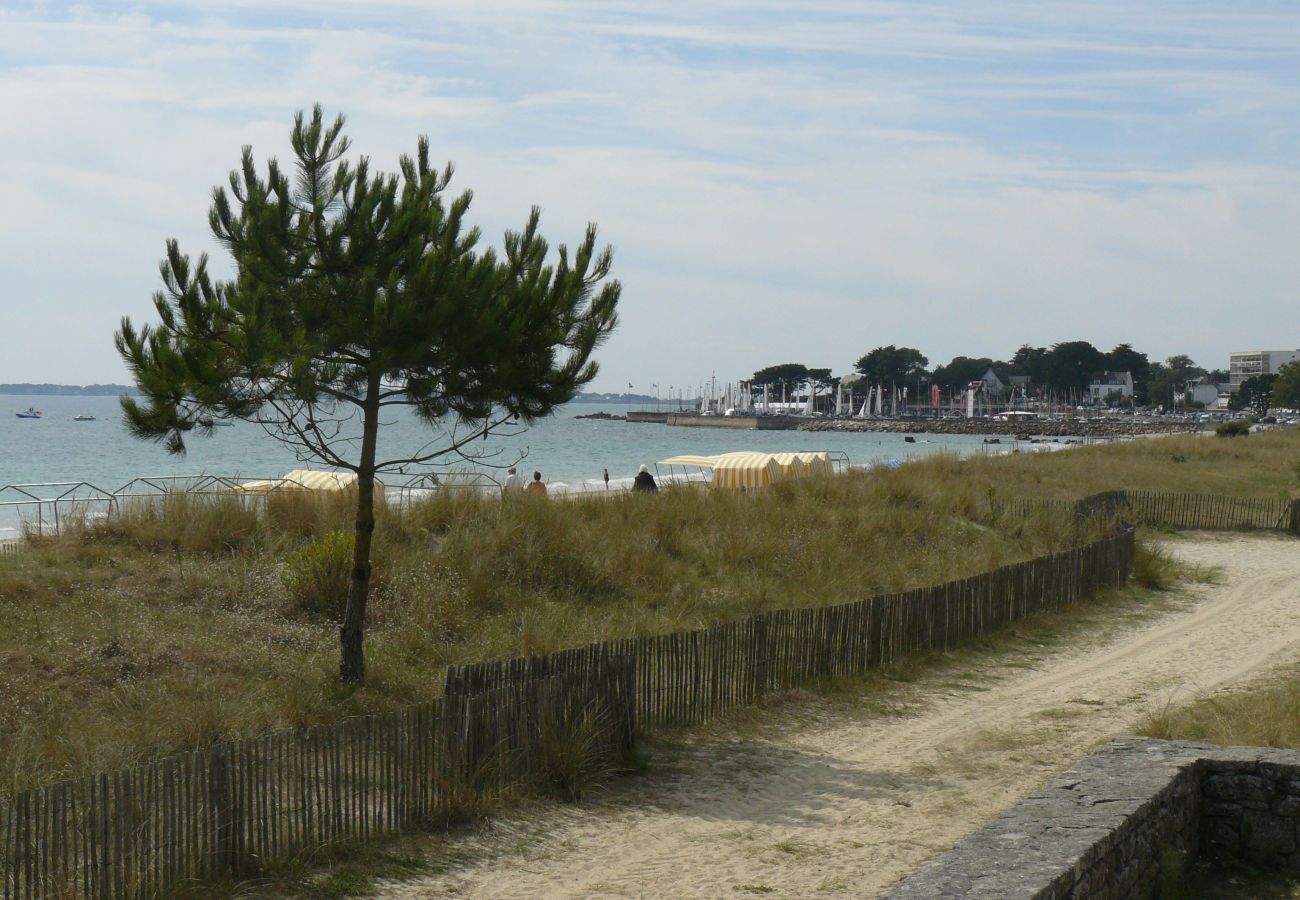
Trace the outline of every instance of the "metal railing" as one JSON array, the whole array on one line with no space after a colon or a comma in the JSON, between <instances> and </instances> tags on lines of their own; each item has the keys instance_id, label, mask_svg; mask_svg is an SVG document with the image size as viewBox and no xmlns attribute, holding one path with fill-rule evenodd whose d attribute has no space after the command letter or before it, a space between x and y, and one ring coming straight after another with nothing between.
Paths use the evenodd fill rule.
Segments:
<instances>
[{"instance_id":1,"label":"metal railing","mask_svg":"<svg viewBox=\"0 0 1300 900\"><path fill-rule=\"evenodd\" d=\"M180 494L191 496L218 496L234 498L245 504L264 504L268 497L288 492L314 494L316 490L295 479L284 477L264 478L207 474L189 475L147 475L134 477L115 490L107 490L87 481L41 482L0 486L0 526L17 527L16 539L26 534L60 534L69 523L108 519L142 503L151 503ZM406 508L438 491L456 490L499 491L499 482L487 473L468 471L452 471L444 473L427 473L410 477L400 485L386 485L381 495ZM0 538L0 552L17 552L15 542Z\"/></svg>"},{"instance_id":2,"label":"metal railing","mask_svg":"<svg viewBox=\"0 0 1300 900\"><path fill-rule=\"evenodd\" d=\"M25 528L34 526L39 534L51 529L57 534L67 517L75 515L83 520L102 506L103 517L116 512L117 500L115 494L84 481L66 482L31 483L0 486L0 507L15 511L19 521Z\"/></svg>"}]
</instances>

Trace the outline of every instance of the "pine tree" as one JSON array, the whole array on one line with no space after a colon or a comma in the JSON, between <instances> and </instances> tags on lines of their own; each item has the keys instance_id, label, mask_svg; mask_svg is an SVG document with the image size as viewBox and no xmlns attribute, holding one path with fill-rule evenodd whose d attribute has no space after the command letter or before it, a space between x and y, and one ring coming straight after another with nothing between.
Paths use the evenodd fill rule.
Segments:
<instances>
[{"instance_id":1,"label":"pine tree","mask_svg":"<svg viewBox=\"0 0 1300 900\"><path fill-rule=\"evenodd\" d=\"M144 401L122 398L125 420L134 436L164 442L171 452L183 453L190 432L210 433L213 418L251 419L309 459L357 474L354 559L340 642L342 679L359 682L364 678L363 638L370 577L376 475L466 455L468 442L545 416L593 379L598 370L591 354L615 327L620 284L609 278L611 250L597 250L594 224L572 254L562 245L551 265L535 207L521 232L506 232L502 254L477 248L480 230L464 225L472 193L444 199L453 168L431 169L427 138L419 138L416 158L401 157L398 174L371 173L367 157L350 164L343 116L326 126L318 105L308 120L299 112L290 135L296 162L293 180L272 158L262 179L247 146L227 190L216 188L208 220L214 236L232 254L236 276L228 282L211 278L204 255L195 263L170 239L161 268L164 289L153 296L160 323L137 328L125 317L114 341L134 376ZM389 455L378 453L381 414L405 406L436 433L432 442ZM353 420L361 424L359 441L347 429Z\"/></svg>"}]
</instances>

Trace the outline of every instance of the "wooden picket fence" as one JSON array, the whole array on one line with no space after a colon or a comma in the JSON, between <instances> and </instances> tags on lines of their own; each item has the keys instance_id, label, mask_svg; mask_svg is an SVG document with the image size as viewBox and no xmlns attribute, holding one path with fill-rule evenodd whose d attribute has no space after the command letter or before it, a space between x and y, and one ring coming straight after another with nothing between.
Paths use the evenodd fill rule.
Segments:
<instances>
[{"instance_id":1,"label":"wooden picket fence","mask_svg":"<svg viewBox=\"0 0 1300 900\"><path fill-rule=\"evenodd\" d=\"M1092 494L1077 500L1067 500L1048 498L1026 498L994 499L991 504L993 513L999 516L1011 516L1017 518L1026 518L1045 511L1056 511L1071 515L1078 523L1093 518L1115 521L1124 513L1126 502L1126 493L1123 489Z\"/></svg>"},{"instance_id":2,"label":"wooden picket fence","mask_svg":"<svg viewBox=\"0 0 1300 900\"><path fill-rule=\"evenodd\" d=\"M1113 521L1123 519L1144 524L1184 529L1239 531L1272 530L1300 533L1300 500L1293 499L1228 497L1219 495L1128 490L1117 490L1090 495L1076 501L1042 498L995 499L992 503L993 514L1022 518L1049 510L1071 514L1079 521L1095 517Z\"/></svg>"},{"instance_id":3,"label":"wooden picket fence","mask_svg":"<svg viewBox=\"0 0 1300 900\"><path fill-rule=\"evenodd\" d=\"M626 658L592 657L581 676L555 675L474 694L459 693L400 711L214 745L138 767L62 782L0 801L0 896L5 900L40 898L166 898L182 883L255 872L274 861L337 842L370 838L417 823L445 820L486 792L546 781L573 763L563 755L580 752L593 761L625 755L631 748L632 662Z\"/></svg>"},{"instance_id":4,"label":"wooden picket fence","mask_svg":"<svg viewBox=\"0 0 1300 900\"><path fill-rule=\"evenodd\" d=\"M624 657L633 660L635 709L641 729L704 722L768 693L826 676L854 676L922 649L949 650L969 639L1035 613L1068 605L1101 588L1123 584L1130 572L1134 550L1134 530L1130 527L1090 544L936 586L877 596L840 605L767 612L736 622L687 632L616 640L553 654L449 667L446 682L457 690L495 690L558 674L581 673L589 658Z\"/></svg>"},{"instance_id":5,"label":"wooden picket fence","mask_svg":"<svg viewBox=\"0 0 1300 900\"><path fill-rule=\"evenodd\" d=\"M1300 533L1300 500L1228 497L1204 494L1134 491L1126 491L1128 514L1135 520L1146 524L1167 526L1182 529L1231 530L1278 530Z\"/></svg>"}]
</instances>

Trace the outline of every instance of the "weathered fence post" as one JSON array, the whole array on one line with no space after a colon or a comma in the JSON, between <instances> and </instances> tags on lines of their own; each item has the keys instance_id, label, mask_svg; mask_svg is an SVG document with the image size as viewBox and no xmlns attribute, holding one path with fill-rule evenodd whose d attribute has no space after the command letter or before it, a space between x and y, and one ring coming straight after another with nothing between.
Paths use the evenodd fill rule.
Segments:
<instances>
[{"instance_id":1,"label":"weathered fence post","mask_svg":"<svg viewBox=\"0 0 1300 900\"><path fill-rule=\"evenodd\" d=\"M766 613L760 613L752 618L752 634L753 638L751 652L753 679L753 694L752 699L756 700L767 692L768 682L768 621Z\"/></svg>"},{"instance_id":2,"label":"weathered fence post","mask_svg":"<svg viewBox=\"0 0 1300 900\"><path fill-rule=\"evenodd\" d=\"M621 749L625 758L630 758L635 746L637 723L636 662L635 655L628 653L617 656L618 664L620 701L625 709L621 739Z\"/></svg>"},{"instance_id":3,"label":"weathered fence post","mask_svg":"<svg viewBox=\"0 0 1300 900\"><path fill-rule=\"evenodd\" d=\"M235 869L233 856L234 840L234 828L229 766L226 747L218 743L209 748L208 770L209 798L210 802L211 872L217 875L232 873Z\"/></svg>"}]
</instances>

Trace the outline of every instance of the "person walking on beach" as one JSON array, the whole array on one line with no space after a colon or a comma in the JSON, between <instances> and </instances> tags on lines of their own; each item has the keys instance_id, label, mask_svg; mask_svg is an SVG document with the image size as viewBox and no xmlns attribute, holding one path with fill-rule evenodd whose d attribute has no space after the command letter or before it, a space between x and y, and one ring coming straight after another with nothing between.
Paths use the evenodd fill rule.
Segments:
<instances>
[{"instance_id":1,"label":"person walking on beach","mask_svg":"<svg viewBox=\"0 0 1300 900\"><path fill-rule=\"evenodd\" d=\"M647 466L643 464L640 466L638 474L635 476L632 488L632 492L657 492L657 484L654 478L649 472Z\"/></svg>"},{"instance_id":2,"label":"person walking on beach","mask_svg":"<svg viewBox=\"0 0 1300 900\"><path fill-rule=\"evenodd\" d=\"M609 484L610 478L608 468L603 468L603 478L605 486L607 491L609 490Z\"/></svg>"},{"instance_id":3,"label":"person walking on beach","mask_svg":"<svg viewBox=\"0 0 1300 900\"><path fill-rule=\"evenodd\" d=\"M503 486L502 493L505 495L516 493L523 493L525 489L525 479L517 472L516 467L512 466L508 470L508 476Z\"/></svg>"},{"instance_id":4,"label":"person walking on beach","mask_svg":"<svg viewBox=\"0 0 1300 900\"><path fill-rule=\"evenodd\" d=\"M546 486L541 479L541 474L538 470L533 473L533 481L528 484L526 489L528 493L544 495L548 492Z\"/></svg>"}]
</instances>

